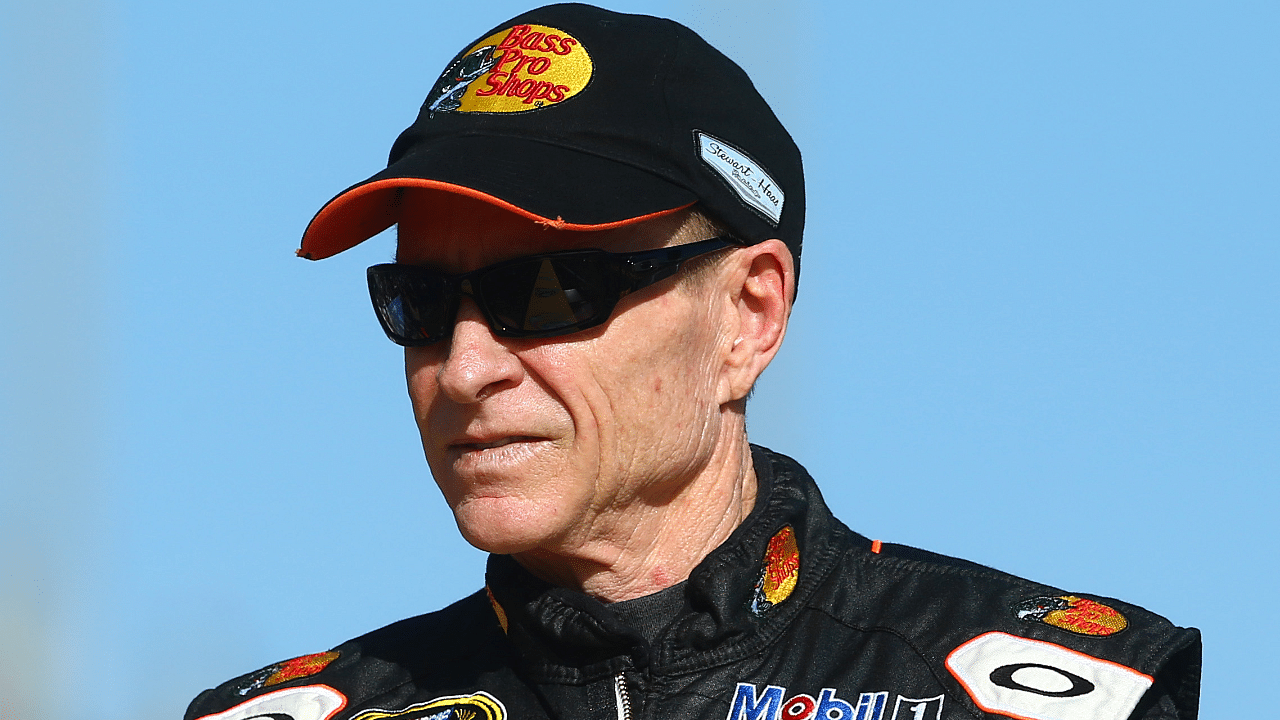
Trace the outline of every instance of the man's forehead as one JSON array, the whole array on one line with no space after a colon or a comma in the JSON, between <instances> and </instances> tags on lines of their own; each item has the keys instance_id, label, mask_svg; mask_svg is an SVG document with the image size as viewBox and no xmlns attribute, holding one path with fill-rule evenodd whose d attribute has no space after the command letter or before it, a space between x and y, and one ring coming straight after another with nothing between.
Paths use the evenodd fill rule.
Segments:
<instances>
[{"instance_id":1,"label":"man's forehead","mask_svg":"<svg viewBox=\"0 0 1280 720\"><path fill-rule=\"evenodd\" d=\"M608 229L587 231L558 228L553 224L528 218L516 212L468 196L438 191L411 189L405 191L399 207L396 260L403 263L439 265L446 269L453 265L473 265L477 267L515 257L564 250L596 248L617 252L628 252L705 239L705 233L712 225L699 214L686 208L645 220Z\"/></svg>"}]
</instances>

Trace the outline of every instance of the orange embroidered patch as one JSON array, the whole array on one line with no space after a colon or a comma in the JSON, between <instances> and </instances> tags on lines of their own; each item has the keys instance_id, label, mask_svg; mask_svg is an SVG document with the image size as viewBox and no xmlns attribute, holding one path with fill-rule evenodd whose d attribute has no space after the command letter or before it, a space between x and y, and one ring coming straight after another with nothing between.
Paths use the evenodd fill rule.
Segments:
<instances>
[{"instance_id":1,"label":"orange embroidered patch","mask_svg":"<svg viewBox=\"0 0 1280 720\"><path fill-rule=\"evenodd\" d=\"M780 529L770 540L763 559L763 565L752 605L752 611L758 614L786 600L794 590L799 578L800 560L797 542L793 528L788 525Z\"/></svg>"},{"instance_id":2,"label":"orange embroidered patch","mask_svg":"<svg viewBox=\"0 0 1280 720\"><path fill-rule=\"evenodd\" d=\"M1022 620L1039 622L1078 634L1104 637L1116 634L1126 629L1128 624L1126 617L1113 608L1089 599L1072 596L1062 596L1056 597L1042 596L1023 601L1014 608L1015 615Z\"/></svg>"},{"instance_id":3,"label":"orange embroidered patch","mask_svg":"<svg viewBox=\"0 0 1280 720\"><path fill-rule=\"evenodd\" d=\"M798 547L793 529L788 525L779 530L770 541L765 557L765 571L762 591L766 599L773 604L777 604L788 598L798 582L800 562Z\"/></svg>"},{"instance_id":4,"label":"orange embroidered patch","mask_svg":"<svg viewBox=\"0 0 1280 720\"><path fill-rule=\"evenodd\" d=\"M298 657L279 664L274 671L262 684L268 687L292 680L317 674L339 657L340 653L332 651Z\"/></svg>"},{"instance_id":5,"label":"orange embroidered patch","mask_svg":"<svg viewBox=\"0 0 1280 720\"><path fill-rule=\"evenodd\" d=\"M562 30L542 25L515 25L488 36L471 47L442 74L427 99L424 108L430 112L472 112L495 113L525 112L561 102L583 90L593 75L594 65L587 51L578 40Z\"/></svg>"},{"instance_id":6,"label":"orange embroidered patch","mask_svg":"<svg viewBox=\"0 0 1280 720\"><path fill-rule=\"evenodd\" d=\"M502 606L498 602L487 584L485 588L487 596L502 629L506 634L508 631L508 618Z\"/></svg>"}]
</instances>

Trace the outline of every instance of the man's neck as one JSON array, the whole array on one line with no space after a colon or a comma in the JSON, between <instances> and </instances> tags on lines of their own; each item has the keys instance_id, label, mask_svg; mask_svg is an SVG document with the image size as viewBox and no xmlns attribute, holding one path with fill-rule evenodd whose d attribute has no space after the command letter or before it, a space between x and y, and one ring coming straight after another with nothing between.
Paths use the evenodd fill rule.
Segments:
<instances>
[{"instance_id":1,"label":"man's neck","mask_svg":"<svg viewBox=\"0 0 1280 720\"><path fill-rule=\"evenodd\" d=\"M744 432L726 447L719 448L702 472L667 497L660 497L628 507L625 515L603 516L590 536L573 542L553 553L542 549L512 556L532 573L552 583L581 591L608 603L650 595L687 579L696 565L729 537L754 508L757 494L757 479Z\"/></svg>"}]
</instances>

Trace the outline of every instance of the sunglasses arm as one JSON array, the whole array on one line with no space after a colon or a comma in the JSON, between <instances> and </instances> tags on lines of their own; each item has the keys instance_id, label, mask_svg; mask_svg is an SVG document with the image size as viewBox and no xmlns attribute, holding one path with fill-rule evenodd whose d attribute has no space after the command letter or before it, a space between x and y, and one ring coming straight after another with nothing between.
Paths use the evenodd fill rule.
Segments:
<instances>
[{"instance_id":1,"label":"sunglasses arm","mask_svg":"<svg viewBox=\"0 0 1280 720\"><path fill-rule=\"evenodd\" d=\"M630 254L618 268L622 277L624 294L660 281L677 273L683 262L727 247L738 246L742 244L728 236L714 238L694 243L667 247L645 252Z\"/></svg>"}]
</instances>

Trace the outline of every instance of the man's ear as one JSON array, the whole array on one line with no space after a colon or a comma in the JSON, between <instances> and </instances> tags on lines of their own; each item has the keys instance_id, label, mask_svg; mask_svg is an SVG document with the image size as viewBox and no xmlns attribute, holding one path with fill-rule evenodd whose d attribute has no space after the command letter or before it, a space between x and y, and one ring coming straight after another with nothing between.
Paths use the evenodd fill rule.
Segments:
<instances>
[{"instance_id":1,"label":"man's ear","mask_svg":"<svg viewBox=\"0 0 1280 720\"><path fill-rule=\"evenodd\" d=\"M781 240L771 239L760 243L742 248L734 253L724 276L729 315L724 325L727 344L720 399L721 404L744 400L760 375L779 350L785 334L795 290L794 262L790 251Z\"/></svg>"}]
</instances>

